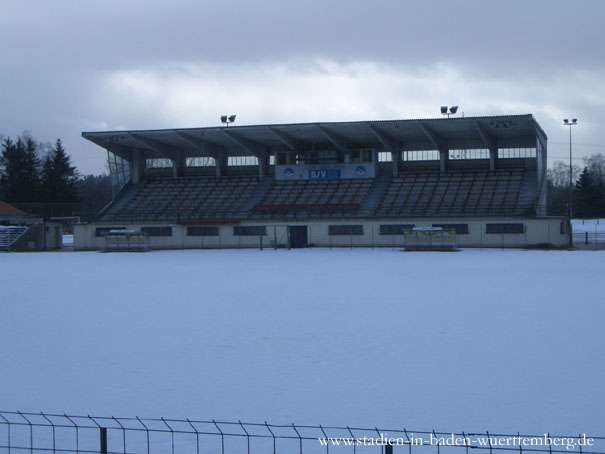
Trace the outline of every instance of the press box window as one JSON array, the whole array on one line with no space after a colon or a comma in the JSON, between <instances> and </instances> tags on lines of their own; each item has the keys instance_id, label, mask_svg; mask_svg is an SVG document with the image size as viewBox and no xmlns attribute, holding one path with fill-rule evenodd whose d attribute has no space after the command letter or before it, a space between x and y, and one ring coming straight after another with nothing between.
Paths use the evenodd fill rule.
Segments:
<instances>
[{"instance_id":1,"label":"press box window","mask_svg":"<svg viewBox=\"0 0 605 454\"><path fill-rule=\"evenodd\" d=\"M116 230L125 230L125 227L97 227L96 230L96 237L104 237L107 235L109 231Z\"/></svg>"},{"instance_id":2,"label":"press box window","mask_svg":"<svg viewBox=\"0 0 605 454\"><path fill-rule=\"evenodd\" d=\"M191 226L187 228L187 236L217 236L219 235L218 231L218 227L214 226Z\"/></svg>"},{"instance_id":3,"label":"press box window","mask_svg":"<svg viewBox=\"0 0 605 454\"><path fill-rule=\"evenodd\" d=\"M172 227L141 227L141 232L146 234L150 237L154 236L155 237L171 237L172 235Z\"/></svg>"},{"instance_id":4,"label":"press box window","mask_svg":"<svg viewBox=\"0 0 605 454\"><path fill-rule=\"evenodd\" d=\"M470 233L469 232L468 224L432 224L433 227L438 227L443 229L454 230L457 235L466 234Z\"/></svg>"},{"instance_id":5,"label":"press box window","mask_svg":"<svg viewBox=\"0 0 605 454\"><path fill-rule=\"evenodd\" d=\"M486 234L521 234L525 232L525 225L522 223L495 223L493 224L486 224Z\"/></svg>"},{"instance_id":6,"label":"press box window","mask_svg":"<svg viewBox=\"0 0 605 454\"><path fill-rule=\"evenodd\" d=\"M255 236L266 235L266 226L233 226L233 236Z\"/></svg>"},{"instance_id":7,"label":"press box window","mask_svg":"<svg viewBox=\"0 0 605 454\"><path fill-rule=\"evenodd\" d=\"M329 235L333 236L336 235L363 235L363 225L329 225Z\"/></svg>"},{"instance_id":8,"label":"press box window","mask_svg":"<svg viewBox=\"0 0 605 454\"><path fill-rule=\"evenodd\" d=\"M390 224L386 225L380 225L379 235L403 235L404 231L408 230L412 230L415 226L414 224Z\"/></svg>"}]
</instances>

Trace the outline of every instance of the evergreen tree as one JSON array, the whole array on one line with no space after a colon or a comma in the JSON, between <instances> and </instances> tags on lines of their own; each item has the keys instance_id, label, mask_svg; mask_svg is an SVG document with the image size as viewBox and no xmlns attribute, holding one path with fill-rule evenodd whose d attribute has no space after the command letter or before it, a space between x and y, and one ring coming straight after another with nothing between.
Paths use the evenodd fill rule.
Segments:
<instances>
[{"instance_id":1,"label":"evergreen tree","mask_svg":"<svg viewBox=\"0 0 605 454\"><path fill-rule=\"evenodd\" d=\"M575 190L575 201L576 203L574 211L574 215L579 218L589 218L593 217L594 205L594 185L592 181L591 175L587 167L585 167L576 183Z\"/></svg>"},{"instance_id":2,"label":"evergreen tree","mask_svg":"<svg viewBox=\"0 0 605 454\"><path fill-rule=\"evenodd\" d=\"M78 201L78 178L76 170L71 164L70 159L65 150L60 139L58 138L52 151L45 157L42 168L42 185L45 201L50 202L70 203Z\"/></svg>"},{"instance_id":3,"label":"evergreen tree","mask_svg":"<svg viewBox=\"0 0 605 454\"><path fill-rule=\"evenodd\" d=\"M2 152L0 156L0 166L2 170L0 177L0 192L2 199L8 202L18 203L35 202L39 202L39 166L40 162L37 155L37 144L31 137L27 136L23 138L19 137L16 142L12 142L9 137L2 142Z\"/></svg>"}]
</instances>

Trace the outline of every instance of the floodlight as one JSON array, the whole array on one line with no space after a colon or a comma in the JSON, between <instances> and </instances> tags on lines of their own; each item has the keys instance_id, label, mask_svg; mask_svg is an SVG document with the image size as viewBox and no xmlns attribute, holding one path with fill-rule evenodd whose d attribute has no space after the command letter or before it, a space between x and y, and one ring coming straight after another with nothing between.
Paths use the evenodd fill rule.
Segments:
<instances>
[{"instance_id":1,"label":"floodlight","mask_svg":"<svg viewBox=\"0 0 605 454\"><path fill-rule=\"evenodd\" d=\"M229 122L234 122L236 118L236 115L233 115L229 116Z\"/></svg>"},{"instance_id":2,"label":"floodlight","mask_svg":"<svg viewBox=\"0 0 605 454\"><path fill-rule=\"evenodd\" d=\"M577 123L577 119L572 119L572 123L575 124Z\"/></svg>"},{"instance_id":3,"label":"floodlight","mask_svg":"<svg viewBox=\"0 0 605 454\"><path fill-rule=\"evenodd\" d=\"M458 110L458 106L451 106L450 109L450 113L452 114L456 114L457 110Z\"/></svg>"},{"instance_id":4,"label":"floodlight","mask_svg":"<svg viewBox=\"0 0 605 454\"><path fill-rule=\"evenodd\" d=\"M447 114L448 106L441 106L441 113L443 114Z\"/></svg>"},{"instance_id":5,"label":"floodlight","mask_svg":"<svg viewBox=\"0 0 605 454\"><path fill-rule=\"evenodd\" d=\"M564 121L564 124L568 124L569 122L569 120L567 119L562 120Z\"/></svg>"},{"instance_id":6,"label":"floodlight","mask_svg":"<svg viewBox=\"0 0 605 454\"><path fill-rule=\"evenodd\" d=\"M225 115L224 115L219 118L221 118L221 122L223 123L227 123L228 117Z\"/></svg>"}]
</instances>

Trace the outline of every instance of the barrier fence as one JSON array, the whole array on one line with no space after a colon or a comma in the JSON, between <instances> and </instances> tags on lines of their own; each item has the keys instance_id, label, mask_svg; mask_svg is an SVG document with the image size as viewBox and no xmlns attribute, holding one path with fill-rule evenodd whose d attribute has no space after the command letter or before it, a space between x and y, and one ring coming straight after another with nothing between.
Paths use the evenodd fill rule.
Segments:
<instances>
[{"instance_id":1,"label":"barrier fence","mask_svg":"<svg viewBox=\"0 0 605 454\"><path fill-rule=\"evenodd\" d=\"M227 421L153 418L122 418L100 416L0 411L0 453L97 453L101 454L210 453L232 454L247 453L281 454L290 453L376 453L389 454L398 453L413 454L454 452L468 454L471 449L491 454L495 452L562 453L605 454L605 437L588 435L508 434L485 432L457 432L417 431L404 428L368 428L308 425L256 423Z\"/></svg>"}]
</instances>

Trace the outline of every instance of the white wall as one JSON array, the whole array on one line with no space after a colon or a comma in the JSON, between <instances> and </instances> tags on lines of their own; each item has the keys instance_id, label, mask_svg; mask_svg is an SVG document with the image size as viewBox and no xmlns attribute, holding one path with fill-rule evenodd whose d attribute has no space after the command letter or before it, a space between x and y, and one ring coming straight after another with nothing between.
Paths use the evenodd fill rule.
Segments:
<instances>
[{"instance_id":1,"label":"white wall","mask_svg":"<svg viewBox=\"0 0 605 454\"><path fill-rule=\"evenodd\" d=\"M521 248L545 245L556 247L565 247L569 245L567 221L563 218L522 219L516 218L452 219L433 219L344 220L336 219L323 221L291 222L287 225L304 225L308 227L308 240L310 245L317 247L402 247L404 243L403 235L380 235L380 224L413 224L417 227L431 227L433 223L446 224L468 223L469 234L456 235L459 247L516 247ZM287 226L282 222L243 222L218 226L219 236L191 237L186 235L187 226L167 223L145 223L129 224L121 223L113 225L136 230L143 226L172 226L172 237L150 237L151 249L222 248L257 248L261 245L259 236L233 236L233 225L265 225L267 235L263 236L263 247L271 247L272 241L277 237L277 245L287 246ZM74 225L74 250L99 250L103 248L105 241L104 237L96 237L96 227L112 227L111 223ZM521 234L485 234L487 223L525 223L525 232ZM347 225L363 225L363 235L328 235L329 225ZM560 233L563 222L564 233Z\"/></svg>"}]
</instances>

